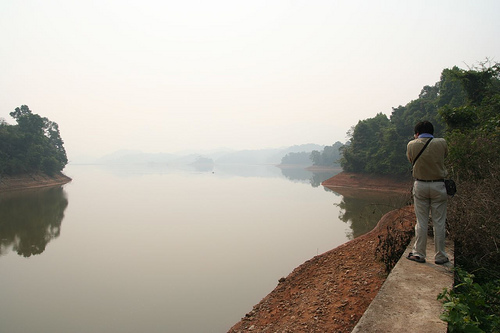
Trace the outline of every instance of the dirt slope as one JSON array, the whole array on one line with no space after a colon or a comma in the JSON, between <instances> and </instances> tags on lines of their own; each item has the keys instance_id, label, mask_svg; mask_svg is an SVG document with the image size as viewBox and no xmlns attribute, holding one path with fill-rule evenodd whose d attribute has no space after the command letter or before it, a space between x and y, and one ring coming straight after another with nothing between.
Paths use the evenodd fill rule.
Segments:
<instances>
[{"instance_id":1,"label":"dirt slope","mask_svg":"<svg viewBox=\"0 0 500 333\"><path fill-rule=\"evenodd\" d=\"M62 185L67 183L71 181L71 178L68 177L61 173L56 174L53 176L49 176L45 174L39 173L34 174L27 174L12 176L0 176L0 192L5 192L9 191L26 189L44 187Z\"/></svg>"},{"instance_id":2,"label":"dirt slope","mask_svg":"<svg viewBox=\"0 0 500 333\"><path fill-rule=\"evenodd\" d=\"M277 287L260 302L227 332L231 333L250 332L351 332L379 290L386 278L385 267L376 257L376 249L379 242L387 237L387 226L402 231L413 230L415 217L411 206L385 214L375 228L370 232L321 255L315 257L298 267L287 277L278 283ZM408 191L408 181L383 178L372 178L360 175L342 173L322 183L328 188L342 187L344 191L350 187L363 188L370 190ZM400 245L406 247L406 243Z\"/></svg>"}]
</instances>

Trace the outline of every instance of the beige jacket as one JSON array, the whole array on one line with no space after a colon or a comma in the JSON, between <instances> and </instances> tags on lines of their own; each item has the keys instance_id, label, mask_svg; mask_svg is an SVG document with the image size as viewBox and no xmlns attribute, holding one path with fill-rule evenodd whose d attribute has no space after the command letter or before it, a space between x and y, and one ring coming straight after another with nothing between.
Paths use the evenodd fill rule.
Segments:
<instances>
[{"instance_id":1,"label":"beige jacket","mask_svg":"<svg viewBox=\"0 0 500 333\"><path fill-rule=\"evenodd\" d=\"M447 142L442 138L433 138L432 140L418 159L413 168L413 176L415 179L426 180L435 180L444 179L447 175L444 163L444 159L448 153ZM409 142L407 146L407 158L412 163L428 140L428 138L418 138Z\"/></svg>"}]
</instances>

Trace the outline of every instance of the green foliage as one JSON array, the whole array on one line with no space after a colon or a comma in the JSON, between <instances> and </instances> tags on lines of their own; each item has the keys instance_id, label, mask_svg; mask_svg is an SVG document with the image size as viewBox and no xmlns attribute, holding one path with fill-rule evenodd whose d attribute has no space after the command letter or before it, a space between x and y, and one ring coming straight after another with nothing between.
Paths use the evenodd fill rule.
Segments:
<instances>
[{"instance_id":1,"label":"green foliage","mask_svg":"<svg viewBox=\"0 0 500 333\"><path fill-rule=\"evenodd\" d=\"M341 151L343 144L337 141L336 143L331 146L325 146L322 152L314 151L310 154L310 158L315 166L320 166L337 167L340 165Z\"/></svg>"},{"instance_id":2,"label":"green foliage","mask_svg":"<svg viewBox=\"0 0 500 333\"><path fill-rule=\"evenodd\" d=\"M456 66L451 69L444 69L442 72L440 81L439 86L439 90L438 107L448 106L451 107L457 107L465 104L467 96L463 85L456 74L460 69Z\"/></svg>"},{"instance_id":3,"label":"green foliage","mask_svg":"<svg viewBox=\"0 0 500 333\"><path fill-rule=\"evenodd\" d=\"M25 105L17 108L9 114L16 120L17 125L9 125L4 121L0 121L0 174L5 174L9 175L40 171L50 175L58 172L62 170L68 162L66 154L57 124L35 114Z\"/></svg>"},{"instance_id":4,"label":"green foliage","mask_svg":"<svg viewBox=\"0 0 500 333\"><path fill-rule=\"evenodd\" d=\"M345 171L376 173L404 174L409 172L409 164L404 155L407 142L412 139L414 125L419 121L428 120L434 124L435 136L444 136L448 143L449 154L446 161L448 170L457 183L459 193L449 202L447 219L448 231L455 244L455 264L475 273L477 282L473 282L471 274L460 277L462 282L451 291L446 291L439 297L445 301L446 314L442 318L450 323L450 332L500 332L499 313L500 235L498 190L500 186L500 64L479 63L479 66L463 70L456 67L443 70L440 81L433 86L424 86L417 100L394 109L389 120L381 114L373 118L361 121L349 132L350 140L343 150L342 165ZM494 286L487 281L496 281Z\"/></svg>"},{"instance_id":5,"label":"green foliage","mask_svg":"<svg viewBox=\"0 0 500 333\"><path fill-rule=\"evenodd\" d=\"M343 144L339 142L337 142L331 146L325 146L323 151L314 150L310 153L306 152L298 152L296 153L292 152L283 157L280 164L287 165L310 165L332 167L338 167L340 162L341 155L340 150Z\"/></svg>"},{"instance_id":6,"label":"green foliage","mask_svg":"<svg viewBox=\"0 0 500 333\"><path fill-rule=\"evenodd\" d=\"M296 152L290 152L282 158L281 163L281 164L288 165L311 165L310 153L306 152L300 152L294 153Z\"/></svg>"},{"instance_id":7,"label":"green foliage","mask_svg":"<svg viewBox=\"0 0 500 333\"><path fill-rule=\"evenodd\" d=\"M471 130L455 130L450 132L446 137L448 142L449 150L448 162L449 168L453 173L455 178L462 181L482 179L489 176L492 167L499 163L500 151L500 134L499 129L489 132L484 132L479 129L473 129Z\"/></svg>"},{"instance_id":8,"label":"green foliage","mask_svg":"<svg viewBox=\"0 0 500 333\"><path fill-rule=\"evenodd\" d=\"M450 131L457 129L461 130L473 128L473 127L477 126L478 121L478 117L476 108L468 106L452 107L447 105L439 110Z\"/></svg>"},{"instance_id":9,"label":"green foliage","mask_svg":"<svg viewBox=\"0 0 500 333\"><path fill-rule=\"evenodd\" d=\"M439 317L448 323L448 332L464 332L479 333L500 332L500 301L500 280L493 281L482 284L474 282L474 275L466 272L460 269L456 269L456 276L458 283L450 290L445 289L437 298L443 301L444 313Z\"/></svg>"},{"instance_id":10,"label":"green foliage","mask_svg":"<svg viewBox=\"0 0 500 333\"><path fill-rule=\"evenodd\" d=\"M447 122L448 133L446 137L449 147L448 168L452 173L460 192L448 205L448 227L451 237L455 242L455 259L458 264L471 271L481 268L481 279L487 279L500 276L500 226L497 219L500 214L500 203L496 196L500 185L500 67L496 64L488 68L482 64L480 68L474 68L467 71L456 70L455 75L459 80L463 81L467 97L465 105L440 109ZM466 114L470 117L455 116L458 114Z\"/></svg>"},{"instance_id":11,"label":"green foliage","mask_svg":"<svg viewBox=\"0 0 500 333\"><path fill-rule=\"evenodd\" d=\"M344 148L341 164L345 171L364 173L399 175L409 175L411 169L404 153L407 144L413 137L413 129L416 123L425 120L431 121L434 125L436 136L444 135L444 123L438 111L439 105L446 100L456 103L462 99L463 91L459 86L456 78L451 76L445 69L441 77L441 81L432 86L424 86L417 99L410 102L404 106L394 107L390 118L381 113L372 118L360 121L348 134L350 138L350 144ZM444 95L440 93L443 86Z\"/></svg>"},{"instance_id":12,"label":"green foliage","mask_svg":"<svg viewBox=\"0 0 500 333\"><path fill-rule=\"evenodd\" d=\"M481 269L477 274L478 278L486 280L493 278L500 278L500 250L498 246L500 242L500 225L497 220L500 213L500 202L498 198L498 190L500 186L500 165L492 165L488 167L489 176L482 179L469 180L465 181L461 180L457 182L459 192L448 204L447 224L449 233L455 244L455 263L470 271Z\"/></svg>"},{"instance_id":13,"label":"green foliage","mask_svg":"<svg viewBox=\"0 0 500 333\"><path fill-rule=\"evenodd\" d=\"M471 69L466 71L457 69L453 74L463 84L467 97L464 104L456 107L445 106L439 111L446 123L448 132L447 137L450 152L449 161L455 177L464 180L482 179L489 176L490 167L500 162L500 65L496 64L490 67L481 64L480 68Z\"/></svg>"},{"instance_id":14,"label":"green foliage","mask_svg":"<svg viewBox=\"0 0 500 333\"><path fill-rule=\"evenodd\" d=\"M455 69L449 74L462 84L466 97L461 105L445 105L439 111L446 123L447 131L446 138L449 146L448 167L457 183L459 193L449 202L447 220L449 233L455 244L455 264L469 272L474 272L475 276L461 270L457 273L459 282L452 290L446 290L439 296L444 302L445 312L441 318L448 322L450 332L500 332L500 248L500 226L497 219L500 214L500 203L497 197L500 184L500 66L496 64L488 67L481 63L479 67L466 70Z\"/></svg>"},{"instance_id":15,"label":"green foliage","mask_svg":"<svg viewBox=\"0 0 500 333\"><path fill-rule=\"evenodd\" d=\"M500 156L499 146L500 104L500 65L496 64L490 67L480 64L480 68L465 70L455 67L443 70L439 81L433 86L424 86L418 98L394 109L389 119L381 113L372 118L360 121L349 133L350 140L343 150L341 164L345 171L397 175L409 175L410 166L404 154L407 144L412 138L414 125L420 121L427 120L433 123L435 129L434 136L441 137L446 135L450 149L450 165L466 164L468 173L474 169L477 161L490 161L492 156Z\"/></svg>"},{"instance_id":16,"label":"green foliage","mask_svg":"<svg viewBox=\"0 0 500 333\"><path fill-rule=\"evenodd\" d=\"M386 115L379 113L373 118L359 121L357 125L348 134L351 136L349 144L344 147L342 153L341 165L345 171L364 173L389 174L401 174L408 170L408 165L396 165L393 163L400 163L402 158L398 156L397 149L407 145L405 141L402 145L400 140L395 140L398 136L395 129Z\"/></svg>"}]
</instances>

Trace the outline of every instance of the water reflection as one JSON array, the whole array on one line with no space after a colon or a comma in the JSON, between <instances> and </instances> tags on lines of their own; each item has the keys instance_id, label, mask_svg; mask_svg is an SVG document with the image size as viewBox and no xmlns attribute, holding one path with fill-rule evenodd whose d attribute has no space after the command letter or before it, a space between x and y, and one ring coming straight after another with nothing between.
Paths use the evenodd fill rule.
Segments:
<instances>
[{"instance_id":1,"label":"water reflection","mask_svg":"<svg viewBox=\"0 0 500 333\"><path fill-rule=\"evenodd\" d=\"M225 178L230 177L242 177L247 178L251 177L268 178L282 177L279 169L273 165L258 165L236 164L226 164L206 165L202 164L180 165L156 164L151 163L147 164L115 164L111 165L103 164L97 166L121 178L128 178L143 175L149 175L193 173L212 173L216 176Z\"/></svg>"},{"instance_id":2,"label":"water reflection","mask_svg":"<svg viewBox=\"0 0 500 333\"><path fill-rule=\"evenodd\" d=\"M396 209L403 207L409 199L409 195L399 193L358 190L348 189L350 190L338 190L342 196L342 201L338 205L341 209L338 217L343 221L350 224L351 231L347 235L349 239L353 239L362 235L372 230L383 216L390 211Z\"/></svg>"},{"instance_id":3,"label":"water reflection","mask_svg":"<svg viewBox=\"0 0 500 333\"><path fill-rule=\"evenodd\" d=\"M212 171L192 167L181 170L162 165L138 166L70 166L64 171L74 180L63 188L55 188L0 196L0 255L15 250L1 258L2 270L10 274L0 274L0 295L10 303L0 310L0 332L137 332L225 332L277 285L277 280L311 257L336 247L367 230L366 216L377 222L376 214L360 212L362 207L371 206L380 195L373 199L346 195L320 189L321 181L334 175L306 171L290 172L271 166L215 165ZM43 252L49 242L60 235L63 217L65 221L65 232L44 256L32 257ZM35 313L29 321L23 320L22 313ZM72 203L69 210L66 192ZM16 254L31 257L28 261ZM45 288L38 288L42 279Z\"/></svg>"},{"instance_id":4,"label":"water reflection","mask_svg":"<svg viewBox=\"0 0 500 333\"><path fill-rule=\"evenodd\" d=\"M271 178L280 177L280 172L278 168L273 165L259 165L237 164L216 164L214 168L214 173L219 176L232 176L248 178L250 177L267 178Z\"/></svg>"},{"instance_id":5,"label":"water reflection","mask_svg":"<svg viewBox=\"0 0 500 333\"><path fill-rule=\"evenodd\" d=\"M54 187L56 188L41 189L11 193L7 193L0 195L0 255L6 254L11 248L21 256L28 257L42 253L50 241L60 235L61 224L64 217L64 212L68 204L68 201L62 187Z\"/></svg>"},{"instance_id":6,"label":"water reflection","mask_svg":"<svg viewBox=\"0 0 500 333\"><path fill-rule=\"evenodd\" d=\"M288 179L292 181L296 181L311 184L312 187L319 187L322 182L332 177L342 171L341 169L337 170L317 171L312 171L302 168L280 168L282 175ZM326 191L330 189L325 188Z\"/></svg>"}]
</instances>

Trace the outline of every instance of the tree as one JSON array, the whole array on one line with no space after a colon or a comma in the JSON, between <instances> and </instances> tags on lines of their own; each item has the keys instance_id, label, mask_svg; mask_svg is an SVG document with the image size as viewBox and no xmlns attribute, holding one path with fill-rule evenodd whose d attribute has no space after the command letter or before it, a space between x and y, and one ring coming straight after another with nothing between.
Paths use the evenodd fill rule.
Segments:
<instances>
[{"instance_id":1,"label":"tree","mask_svg":"<svg viewBox=\"0 0 500 333\"><path fill-rule=\"evenodd\" d=\"M497 63L488 67L483 64L478 68L463 70L456 69L452 74L457 80L463 84L466 98L462 105L455 106L445 105L439 111L446 123L447 131L447 138L450 152L449 163L456 176L465 179L482 179L490 175L491 168L500 162L500 64Z\"/></svg>"},{"instance_id":2,"label":"tree","mask_svg":"<svg viewBox=\"0 0 500 333\"><path fill-rule=\"evenodd\" d=\"M455 67L451 70L447 69L443 70L440 81L432 86L427 85L423 87L417 99L393 109L389 119L384 114L380 113L375 117L360 121L348 133L350 140L349 144L344 147L341 162L342 167L347 171L355 172L400 175L409 175L411 168L405 156L406 145L413 137L413 127L420 121L427 120L433 123L435 131L435 136L445 136L445 123L439 110L449 105L456 106L463 104L466 95L463 86L455 73L459 69Z\"/></svg>"},{"instance_id":3,"label":"tree","mask_svg":"<svg viewBox=\"0 0 500 333\"><path fill-rule=\"evenodd\" d=\"M385 150L383 146L384 142L385 132L390 126L390 122L386 115L379 113L375 117L359 121L352 131L349 144L343 150L343 156L341 160L341 165L345 171L387 174L389 171L386 167L386 160L387 156L383 155Z\"/></svg>"},{"instance_id":4,"label":"tree","mask_svg":"<svg viewBox=\"0 0 500 333\"><path fill-rule=\"evenodd\" d=\"M310 154L306 152L290 152L282 158L281 163L281 164L286 165L311 165Z\"/></svg>"},{"instance_id":5,"label":"tree","mask_svg":"<svg viewBox=\"0 0 500 333\"><path fill-rule=\"evenodd\" d=\"M343 146L341 142L338 141L331 146L325 146L322 152L316 150L312 151L309 157L313 164L313 165L318 166L337 167L340 165L341 151L340 151Z\"/></svg>"},{"instance_id":6,"label":"tree","mask_svg":"<svg viewBox=\"0 0 500 333\"><path fill-rule=\"evenodd\" d=\"M9 114L16 120L17 125L9 125L4 121L0 122L0 164L0 174L17 174L29 172L36 172L40 171L50 175L60 171L64 168L68 161L64 147L64 143L61 137L57 123L49 121L48 119L33 113L26 105L22 105Z\"/></svg>"},{"instance_id":7,"label":"tree","mask_svg":"<svg viewBox=\"0 0 500 333\"><path fill-rule=\"evenodd\" d=\"M500 281L500 225L497 220L500 213L500 202L496 196L500 185L500 65L496 63L487 67L484 63L467 70L455 69L451 74L463 87L466 96L462 104L445 105L439 110L446 122L446 138L449 146L448 169L457 183L458 191L456 196L448 202L447 227L455 246L455 264L469 273L460 273L457 279L464 278L450 293L444 292L439 296L445 299L445 313L442 318L448 322L450 331L460 331L467 329L474 331L497 332L499 322L493 319L498 318ZM474 318L465 322L463 319ZM471 290L475 293L471 297Z\"/></svg>"}]
</instances>

